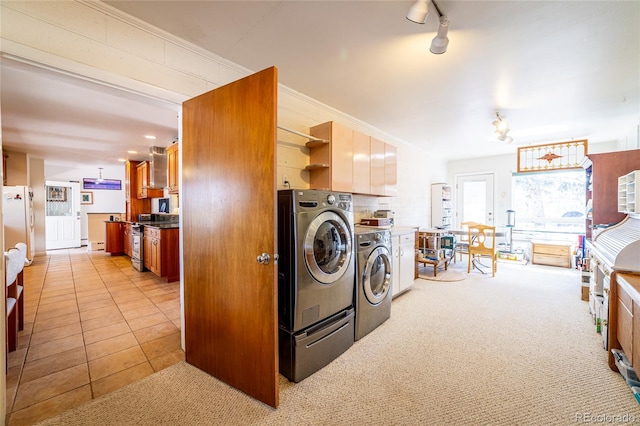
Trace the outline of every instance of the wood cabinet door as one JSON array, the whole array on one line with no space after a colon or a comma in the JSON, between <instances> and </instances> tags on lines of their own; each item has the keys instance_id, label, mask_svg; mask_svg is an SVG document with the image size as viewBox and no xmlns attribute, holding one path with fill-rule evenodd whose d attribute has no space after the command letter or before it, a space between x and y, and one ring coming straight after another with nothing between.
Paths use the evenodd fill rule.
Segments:
<instances>
[{"instance_id":1,"label":"wood cabinet door","mask_svg":"<svg viewBox=\"0 0 640 426\"><path fill-rule=\"evenodd\" d=\"M161 238L152 238L151 240L149 269L155 274L159 276L163 276L162 270L161 257Z\"/></svg>"},{"instance_id":2,"label":"wood cabinet door","mask_svg":"<svg viewBox=\"0 0 640 426\"><path fill-rule=\"evenodd\" d=\"M127 256L131 257L132 255L132 250L131 252L132 244L132 228L131 224L124 224L124 252Z\"/></svg>"},{"instance_id":3,"label":"wood cabinet door","mask_svg":"<svg viewBox=\"0 0 640 426\"><path fill-rule=\"evenodd\" d=\"M277 69L273 67L183 102L182 173L181 200L182 204L183 263L186 361L247 394L273 407L279 403L277 289L277 267L273 261L276 250L276 195ZM268 263L258 263L257 259L264 252L272 258Z\"/></svg>"},{"instance_id":4,"label":"wood cabinet door","mask_svg":"<svg viewBox=\"0 0 640 426\"><path fill-rule=\"evenodd\" d=\"M353 130L353 192L361 194L369 194L371 190L371 176L370 171L371 167L370 154L370 137L363 133Z\"/></svg>"},{"instance_id":5,"label":"wood cabinet door","mask_svg":"<svg viewBox=\"0 0 640 426\"><path fill-rule=\"evenodd\" d=\"M371 137L370 140L371 147L370 168L371 195L385 195L385 143L375 138Z\"/></svg>"},{"instance_id":6,"label":"wood cabinet door","mask_svg":"<svg viewBox=\"0 0 640 426\"><path fill-rule=\"evenodd\" d=\"M137 185L137 198L146 198L146 187L148 186L147 179L148 181L147 174L148 170L145 162L141 162L143 163L138 164L136 169Z\"/></svg>"},{"instance_id":7,"label":"wood cabinet door","mask_svg":"<svg viewBox=\"0 0 640 426\"><path fill-rule=\"evenodd\" d=\"M179 164L178 143L171 145L167 148L168 179L168 192L174 194L179 192L178 180L179 176Z\"/></svg>"}]
</instances>

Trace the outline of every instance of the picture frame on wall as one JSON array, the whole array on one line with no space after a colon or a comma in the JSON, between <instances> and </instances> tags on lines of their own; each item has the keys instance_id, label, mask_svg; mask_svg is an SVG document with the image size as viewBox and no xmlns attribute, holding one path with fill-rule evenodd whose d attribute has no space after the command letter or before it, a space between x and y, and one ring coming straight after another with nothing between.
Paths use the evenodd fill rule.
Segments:
<instances>
[{"instance_id":1,"label":"picture frame on wall","mask_svg":"<svg viewBox=\"0 0 640 426\"><path fill-rule=\"evenodd\" d=\"M87 191L81 191L80 194L81 200L80 200L82 205L86 205L93 204L93 192Z\"/></svg>"}]
</instances>

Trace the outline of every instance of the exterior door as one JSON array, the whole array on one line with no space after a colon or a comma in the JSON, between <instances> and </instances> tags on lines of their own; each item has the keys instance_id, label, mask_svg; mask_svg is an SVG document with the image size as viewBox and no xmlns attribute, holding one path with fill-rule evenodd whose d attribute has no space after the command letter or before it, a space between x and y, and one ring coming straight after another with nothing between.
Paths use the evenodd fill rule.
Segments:
<instances>
[{"instance_id":1,"label":"exterior door","mask_svg":"<svg viewBox=\"0 0 640 426\"><path fill-rule=\"evenodd\" d=\"M186 361L232 386L273 407L279 404L278 366L277 267L274 261L276 246L276 196L277 69L272 67L184 102L182 114L182 178L181 197L182 207L185 338Z\"/></svg>"},{"instance_id":2,"label":"exterior door","mask_svg":"<svg viewBox=\"0 0 640 426\"><path fill-rule=\"evenodd\" d=\"M45 224L46 246L47 250L55 249L76 248L81 246L80 190L79 183L75 182L66 182L46 181L46 215Z\"/></svg>"},{"instance_id":3,"label":"exterior door","mask_svg":"<svg viewBox=\"0 0 640 426\"><path fill-rule=\"evenodd\" d=\"M461 223L466 222L474 222L494 226L494 176L491 172L486 174L478 174L459 176L456 179L457 197L457 226L461 228Z\"/></svg>"}]
</instances>

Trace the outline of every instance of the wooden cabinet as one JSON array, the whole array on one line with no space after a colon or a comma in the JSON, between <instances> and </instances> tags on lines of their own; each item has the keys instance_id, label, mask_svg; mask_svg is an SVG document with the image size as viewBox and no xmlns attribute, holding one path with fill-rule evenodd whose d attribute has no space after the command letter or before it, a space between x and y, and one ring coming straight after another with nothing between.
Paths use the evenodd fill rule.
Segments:
<instances>
[{"instance_id":1,"label":"wooden cabinet","mask_svg":"<svg viewBox=\"0 0 640 426\"><path fill-rule=\"evenodd\" d=\"M138 172L137 165L141 163L137 161L127 161L125 164L125 180L124 184L125 192L125 209L126 221L134 222L138 220L138 214L151 213L151 199L139 199L137 195L138 193Z\"/></svg>"},{"instance_id":2,"label":"wooden cabinet","mask_svg":"<svg viewBox=\"0 0 640 426\"><path fill-rule=\"evenodd\" d=\"M114 255L119 255L124 253L124 222L112 222L108 221L110 222L105 222L105 234L106 238L105 245L105 252L109 253L113 256Z\"/></svg>"},{"instance_id":3,"label":"wooden cabinet","mask_svg":"<svg viewBox=\"0 0 640 426\"><path fill-rule=\"evenodd\" d=\"M397 148L384 142L334 122L327 122L310 128L310 135L325 141L312 141L306 144L310 152L310 163L306 169L310 171L310 189L324 189L361 194L385 196L392 196L397 195Z\"/></svg>"},{"instance_id":4,"label":"wooden cabinet","mask_svg":"<svg viewBox=\"0 0 640 426\"><path fill-rule=\"evenodd\" d=\"M166 148L167 155L168 173L168 192L171 194L179 194L179 147L177 143L175 143Z\"/></svg>"},{"instance_id":5,"label":"wooden cabinet","mask_svg":"<svg viewBox=\"0 0 640 426\"><path fill-rule=\"evenodd\" d=\"M126 255L130 257L132 256L132 224L130 223L124 223L123 228L124 230L123 235L124 233L123 242L123 250Z\"/></svg>"},{"instance_id":6,"label":"wooden cabinet","mask_svg":"<svg viewBox=\"0 0 640 426\"><path fill-rule=\"evenodd\" d=\"M592 212L587 217L586 230L587 238L591 239L591 227L596 225L616 223L624 219L625 214L618 212L618 178L637 169L640 162L640 149L588 155L591 165L587 170L588 178L591 182L590 187L591 191L587 191L587 200L591 196Z\"/></svg>"},{"instance_id":7,"label":"wooden cabinet","mask_svg":"<svg viewBox=\"0 0 640 426\"><path fill-rule=\"evenodd\" d=\"M148 161L144 161L139 163L136 167L137 183L137 198L140 199L155 198L159 198L164 196L164 190L157 188L150 188L150 169L151 165Z\"/></svg>"},{"instance_id":8,"label":"wooden cabinet","mask_svg":"<svg viewBox=\"0 0 640 426\"><path fill-rule=\"evenodd\" d=\"M160 277L165 278L170 282L179 280L180 269L179 256L179 228L160 229L154 227L144 226L143 258L144 266L150 271Z\"/></svg>"},{"instance_id":9,"label":"wooden cabinet","mask_svg":"<svg viewBox=\"0 0 640 426\"><path fill-rule=\"evenodd\" d=\"M532 263L537 264L570 268L571 266L571 245L569 244L545 242L532 242Z\"/></svg>"},{"instance_id":10,"label":"wooden cabinet","mask_svg":"<svg viewBox=\"0 0 640 426\"><path fill-rule=\"evenodd\" d=\"M353 183L352 192L360 194L371 194L371 168L370 145L370 137L360 132L353 130Z\"/></svg>"},{"instance_id":11,"label":"wooden cabinet","mask_svg":"<svg viewBox=\"0 0 640 426\"><path fill-rule=\"evenodd\" d=\"M613 273L611 281L610 296L610 306L608 330L608 340L610 349L622 349L636 372L640 371L640 274ZM617 370L613 354L609 350L608 361L610 368Z\"/></svg>"},{"instance_id":12,"label":"wooden cabinet","mask_svg":"<svg viewBox=\"0 0 640 426\"><path fill-rule=\"evenodd\" d=\"M392 272L392 297L403 292L413 285L415 277L415 272L416 260L415 252L416 232L410 232L392 236L392 253L393 257Z\"/></svg>"},{"instance_id":13,"label":"wooden cabinet","mask_svg":"<svg viewBox=\"0 0 640 426\"><path fill-rule=\"evenodd\" d=\"M327 122L310 128L310 134L324 141L311 141L306 144L310 151L310 163L307 168L310 172L310 189L323 189L346 192L352 192L353 186L353 130L334 122Z\"/></svg>"}]
</instances>

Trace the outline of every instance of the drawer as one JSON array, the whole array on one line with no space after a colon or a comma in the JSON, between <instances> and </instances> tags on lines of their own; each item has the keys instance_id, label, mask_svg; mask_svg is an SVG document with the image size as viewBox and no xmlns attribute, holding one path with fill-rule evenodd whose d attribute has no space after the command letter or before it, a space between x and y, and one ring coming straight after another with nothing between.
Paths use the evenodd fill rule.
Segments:
<instances>
[{"instance_id":1,"label":"drawer","mask_svg":"<svg viewBox=\"0 0 640 426\"><path fill-rule=\"evenodd\" d=\"M154 238L160 238L160 229L155 228L145 227L144 230L144 235L147 236Z\"/></svg>"},{"instance_id":2,"label":"drawer","mask_svg":"<svg viewBox=\"0 0 640 426\"><path fill-rule=\"evenodd\" d=\"M414 245L415 243L415 234L411 233L413 234L403 234L399 236L400 238L400 244L402 245L406 244L410 244Z\"/></svg>"},{"instance_id":3,"label":"drawer","mask_svg":"<svg viewBox=\"0 0 640 426\"><path fill-rule=\"evenodd\" d=\"M537 264L552 266L556 266L570 268L570 259L568 255L560 256L545 254L538 253L534 252L533 255L532 263Z\"/></svg>"},{"instance_id":4,"label":"drawer","mask_svg":"<svg viewBox=\"0 0 640 426\"><path fill-rule=\"evenodd\" d=\"M545 244L533 244L533 252L535 253L558 256L570 256L570 246L557 245Z\"/></svg>"}]
</instances>

